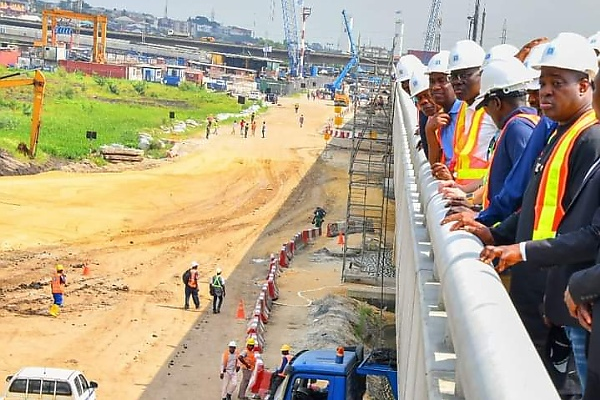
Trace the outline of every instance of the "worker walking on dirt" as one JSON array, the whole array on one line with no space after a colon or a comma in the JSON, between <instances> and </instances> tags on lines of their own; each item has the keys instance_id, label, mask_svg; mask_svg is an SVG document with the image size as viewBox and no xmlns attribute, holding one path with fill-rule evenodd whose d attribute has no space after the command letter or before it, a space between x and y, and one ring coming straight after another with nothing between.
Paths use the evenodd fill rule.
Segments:
<instances>
[{"instance_id":1,"label":"worker walking on dirt","mask_svg":"<svg viewBox=\"0 0 600 400\"><path fill-rule=\"evenodd\" d=\"M249 123L245 123L244 130L244 138L247 138L250 125Z\"/></svg>"},{"instance_id":2,"label":"worker walking on dirt","mask_svg":"<svg viewBox=\"0 0 600 400\"><path fill-rule=\"evenodd\" d=\"M239 389L238 395L238 399L247 399L246 393L248 385L255 367L256 363L256 359L254 354L255 338L249 338L246 343L246 348L240 354L238 358L242 365L242 380Z\"/></svg>"},{"instance_id":3,"label":"worker walking on dirt","mask_svg":"<svg viewBox=\"0 0 600 400\"><path fill-rule=\"evenodd\" d=\"M317 207L314 212L312 221L313 225L317 228L321 227L324 220L325 214L326 216L326 211L322 208L321 207Z\"/></svg>"},{"instance_id":4,"label":"worker walking on dirt","mask_svg":"<svg viewBox=\"0 0 600 400\"><path fill-rule=\"evenodd\" d=\"M237 386L238 373L240 369L239 353L237 350L237 346L235 340L228 343L228 349L224 351L222 358L220 374L220 378L222 381L222 387L221 396L222 400L231 400L233 393Z\"/></svg>"},{"instance_id":5,"label":"worker walking on dirt","mask_svg":"<svg viewBox=\"0 0 600 400\"><path fill-rule=\"evenodd\" d=\"M218 121L216 118L213 122L213 126L214 128L213 133L214 135L218 135Z\"/></svg>"},{"instance_id":6,"label":"worker walking on dirt","mask_svg":"<svg viewBox=\"0 0 600 400\"><path fill-rule=\"evenodd\" d=\"M254 138L256 131L257 125L256 121L253 120L251 124L252 137L253 136Z\"/></svg>"},{"instance_id":7,"label":"worker walking on dirt","mask_svg":"<svg viewBox=\"0 0 600 400\"><path fill-rule=\"evenodd\" d=\"M246 124L246 123L244 119L241 119L240 122L240 135L243 135L244 133L244 128Z\"/></svg>"},{"instance_id":8,"label":"worker walking on dirt","mask_svg":"<svg viewBox=\"0 0 600 400\"><path fill-rule=\"evenodd\" d=\"M271 377L269 392L273 395L279 386L283 381L285 379L286 373L285 371L287 366L291 363L292 357L290 354L291 347L285 343L280 349L282 356L281 364L273 373Z\"/></svg>"},{"instance_id":9,"label":"worker walking on dirt","mask_svg":"<svg viewBox=\"0 0 600 400\"><path fill-rule=\"evenodd\" d=\"M221 275L222 272L221 268L216 268L216 274L211 278L210 287L210 293L213 298L213 314L220 313L221 306L224 298L226 294L225 291L225 281Z\"/></svg>"},{"instance_id":10,"label":"worker walking on dirt","mask_svg":"<svg viewBox=\"0 0 600 400\"><path fill-rule=\"evenodd\" d=\"M299 118L299 123L301 128L303 127L304 121L304 116L302 113Z\"/></svg>"},{"instance_id":11,"label":"worker walking on dirt","mask_svg":"<svg viewBox=\"0 0 600 400\"><path fill-rule=\"evenodd\" d=\"M211 124L209 124L211 123L207 124L206 129L206 139L209 139L209 136L211 128Z\"/></svg>"},{"instance_id":12,"label":"worker walking on dirt","mask_svg":"<svg viewBox=\"0 0 600 400\"><path fill-rule=\"evenodd\" d=\"M267 129L266 125L266 121L263 121L262 127L261 130L262 138L265 138L266 131Z\"/></svg>"},{"instance_id":13,"label":"worker walking on dirt","mask_svg":"<svg viewBox=\"0 0 600 400\"><path fill-rule=\"evenodd\" d=\"M58 305L56 306L63 307L63 301L64 287L67 285L66 276L64 272L64 267L59 264L56 267L56 271L52 278L51 283L51 287L53 299L53 304Z\"/></svg>"},{"instance_id":14,"label":"worker walking on dirt","mask_svg":"<svg viewBox=\"0 0 600 400\"><path fill-rule=\"evenodd\" d=\"M297 103L294 105L295 112L297 115L299 108L299 103Z\"/></svg>"},{"instance_id":15,"label":"worker walking on dirt","mask_svg":"<svg viewBox=\"0 0 600 400\"><path fill-rule=\"evenodd\" d=\"M198 264L195 260L191 264L191 268L186 271L183 275L183 279L185 286L185 302L184 309L187 310L189 309L189 299L191 295L196 309L199 309L200 305L199 297L198 292L198 281L199 277L198 268Z\"/></svg>"},{"instance_id":16,"label":"worker walking on dirt","mask_svg":"<svg viewBox=\"0 0 600 400\"><path fill-rule=\"evenodd\" d=\"M255 119L255 115L254 111L251 115L251 123L254 123Z\"/></svg>"},{"instance_id":17,"label":"worker walking on dirt","mask_svg":"<svg viewBox=\"0 0 600 400\"><path fill-rule=\"evenodd\" d=\"M235 135L236 132L237 122L235 119L233 122L232 128L231 135Z\"/></svg>"}]
</instances>

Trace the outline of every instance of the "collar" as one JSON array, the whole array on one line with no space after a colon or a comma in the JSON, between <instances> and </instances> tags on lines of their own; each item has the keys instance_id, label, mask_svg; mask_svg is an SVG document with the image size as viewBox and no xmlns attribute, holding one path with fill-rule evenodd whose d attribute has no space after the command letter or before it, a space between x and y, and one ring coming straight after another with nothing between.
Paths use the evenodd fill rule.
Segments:
<instances>
[{"instance_id":1,"label":"collar","mask_svg":"<svg viewBox=\"0 0 600 400\"><path fill-rule=\"evenodd\" d=\"M511 111L501 122L501 128L504 128L507 122L513 117L518 114L526 114L537 115L537 111L533 108L525 106L520 106Z\"/></svg>"},{"instance_id":2,"label":"collar","mask_svg":"<svg viewBox=\"0 0 600 400\"><path fill-rule=\"evenodd\" d=\"M456 99L451 108L448 112L448 114L457 114L463 102L457 99Z\"/></svg>"}]
</instances>

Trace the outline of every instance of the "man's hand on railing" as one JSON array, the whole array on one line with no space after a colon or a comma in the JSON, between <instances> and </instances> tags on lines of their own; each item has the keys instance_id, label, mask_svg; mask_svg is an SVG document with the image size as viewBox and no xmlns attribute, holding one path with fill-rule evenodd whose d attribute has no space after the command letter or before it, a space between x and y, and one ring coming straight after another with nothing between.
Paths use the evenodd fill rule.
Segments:
<instances>
[{"instance_id":1,"label":"man's hand on railing","mask_svg":"<svg viewBox=\"0 0 600 400\"><path fill-rule=\"evenodd\" d=\"M454 183L452 174L449 169L445 164L441 163L434 163L431 168L432 172L432 174L436 179L444 181L451 181Z\"/></svg>"},{"instance_id":2,"label":"man's hand on railing","mask_svg":"<svg viewBox=\"0 0 600 400\"><path fill-rule=\"evenodd\" d=\"M494 245L494 240L490 230L488 227L476 221L473 216L466 213L459 213L449 216L448 216L441 221L441 225L443 225L454 222L454 225L450 229L450 231L464 230L465 231L473 234L479 238L485 245Z\"/></svg>"},{"instance_id":3,"label":"man's hand on railing","mask_svg":"<svg viewBox=\"0 0 600 400\"><path fill-rule=\"evenodd\" d=\"M445 187L438 191L443 195L444 199L467 199L467 194L459 188L455 187Z\"/></svg>"},{"instance_id":4,"label":"man's hand on railing","mask_svg":"<svg viewBox=\"0 0 600 400\"><path fill-rule=\"evenodd\" d=\"M446 217L456 214L462 213L466 214L471 215L475 218L478 214L478 212L472 209L471 206L465 205L457 205L459 206L454 206L450 207L446 214Z\"/></svg>"},{"instance_id":5,"label":"man's hand on railing","mask_svg":"<svg viewBox=\"0 0 600 400\"><path fill-rule=\"evenodd\" d=\"M486 246L480 254L480 260L485 263L491 263L496 259L500 259L495 269L498 273L502 272L518 263L523 261L522 255L518 244L512 244L514 245L502 246Z\"/></svg>"}]
</instances>

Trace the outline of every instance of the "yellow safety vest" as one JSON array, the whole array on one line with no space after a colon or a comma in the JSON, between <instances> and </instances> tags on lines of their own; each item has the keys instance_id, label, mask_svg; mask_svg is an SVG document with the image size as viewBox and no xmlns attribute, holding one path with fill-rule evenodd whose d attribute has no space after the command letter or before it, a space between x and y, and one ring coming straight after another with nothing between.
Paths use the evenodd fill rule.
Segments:
<instances>
[{"instance_id":1,"label":"yellow safety vest","mask_svg":"<svg viewBox=\"0 0 600 400\"><path fill-rule=\"evenodd\" d=\"M584 130L599 122L597 121L594 110L589 110L582 115L558 140L543 169L535 204L535 214L532 240L539 240L555 237L557 229L565 213L562 202L566 188L569 171L568 164L572 150L577 140Z\"/></svg>"},{"instance_id":2,"label":"yellow safety vest","mask_svg":"<svg viewBox=\"0 0 600 400\"><path fill-rule=\"evenodd\" d=\"M479 140L482 123L485 116L485 110L482 108L475 112L470 126L467 133L463 139L456 142L458 147L455 150L456 166L455 168L457 180L474 180L481 179L485 176L489 162L475 156L477 149L477 144Z\"/></svg>"}]
</instances>

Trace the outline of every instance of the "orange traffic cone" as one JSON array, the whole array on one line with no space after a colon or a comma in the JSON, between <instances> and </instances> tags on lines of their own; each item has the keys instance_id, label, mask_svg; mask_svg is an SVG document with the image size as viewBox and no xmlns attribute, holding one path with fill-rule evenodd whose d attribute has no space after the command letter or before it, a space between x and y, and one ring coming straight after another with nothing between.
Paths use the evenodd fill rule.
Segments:
<instances>
[{"instance_id":1,"label":"orange traffic cone","mask_svg":"<svg viewBox=\"0 0 600 400\"><path fill-rule=\"evenodd\" d=\"M344 245L345 241L344 235L341 231L338 236L338 245Z\"/></svg>"},{"instance_id":2,"label":"orange traffic cone","mask_svg":"<svg viewBox=\"0 0 600 400\"><path fill-rule=\"evenodd\" d=\"M89 276L91 272L90 269L87 264L84 264L83 269L83 275L85 276Z\"/></svg>"},{"instance_id":3,"label":"orange traffic cone","mask_svg":"<svg viewBox=\"0 0 600 400\"><path fill-rule=\"evenodd\" d=\"M244 320L246 319L246 315L244 305L244 303L242 299L241 298L237 309L236 318L239 319Z\"/></svg>"}]
</instances>

